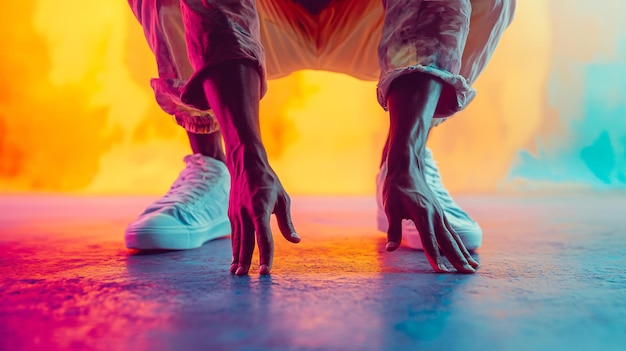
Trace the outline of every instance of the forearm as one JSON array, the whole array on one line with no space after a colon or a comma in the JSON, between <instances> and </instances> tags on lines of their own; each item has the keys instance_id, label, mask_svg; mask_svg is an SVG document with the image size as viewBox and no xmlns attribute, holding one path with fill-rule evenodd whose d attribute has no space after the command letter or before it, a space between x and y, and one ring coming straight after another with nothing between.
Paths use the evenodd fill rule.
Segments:
<instances>
[{"instance_id":1,"label":"forearm","mask_svg":"<svg viewBox=\"0 0 626 351\"><path fill-rule=\"evenodd\" d=\"M394 251L399 247L402 239L402 221L407 219L413 222L420 234L420 239L430 265L437 272L450 272L444 261L444 255L457 271L467 273L474 273L478 264L464 247L457 233L451 230L436 196L426 180L425 146L434 113L441 95L442 85L440 79L424 74L410 74L397 79L391 87L388 98L388 103L390 114L390 130L387 163L387 172L383 187L383 201L389 225L387 233L388 239L386 247L387 251Z\"/></svg>"},{"instance_id":2,"label":"forearm","mask_svg":"<svg viewBox=\"0 0 626 351\"><path fill-rule=\"evenodd\" d=\"M388 103L390 114L390 126L389 141L387 157L390 172L403 167L408 160L422 159L425 146L435 110L441 94L442 84L438 79L422 74L412 74L398 78L393 84L389 92Z\"/></svg>"},{"instance_id":3,"label":"forearm","mask_svg":"<svg viewBox=\"0 0 626 351\"><path fill-rule=\"evenodd\" d=\"M260 80L257 68L248 61L241 60L222 63L214 67L209 73L203 85L207 99L217 118L224 138L227 164L233 165L234 159L241 160L243 155L255 155L265 162L267 158L265 150L261 140L259 120Z\"/></svg>"}]
</instances>

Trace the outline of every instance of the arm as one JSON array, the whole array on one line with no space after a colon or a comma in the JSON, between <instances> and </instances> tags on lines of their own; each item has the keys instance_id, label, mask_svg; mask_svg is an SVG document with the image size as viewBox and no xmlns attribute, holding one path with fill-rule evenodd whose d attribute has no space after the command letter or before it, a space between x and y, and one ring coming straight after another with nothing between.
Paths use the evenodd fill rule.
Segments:
<instances>
[{"instance_id":1,"label":"arm","mask_svg":"<svg viewBox=\"0 0 626 351\"><path fill-rule=\"evenodd\" d=\"M215 113L224 138L226 155L226 163L231 175L231 189L228 214L231 222L233 258L230 270L232 274L247 275L249 271L256 240L258 244L260 257L259 274L269 274L272 266L273 254L273 240L270 228L270 215L275 214L282 235L290 242L298 243L300 239L294 229L290 214L290 200L281 183L269 164L264 146L261 140L259 122L260 78L256 64L244 60L220 63L209 71L203 85L207 100Z\"/></svg>"},{"instance_id":2,"label":"arm","mask_svg":"<svg viewBox=\"0 0 626 351\"><path fill-rule=\"evenodd\" d=\"M442 253L457 271L465 273L473 273L478 265L466 249L458 235L452 230L437 199L426 183L424 176L424 149L433 116L442 91L442 83L436 78L425 74L415 73L398 77L392 84L389 92L388 103L390 114L390 130L388 143L387 162L388 172L383 187L383 201L389 222L387 250L392 252L399 247L402 237L401 224L403 219L413 220L420 234L424 251L432 268L438 272L449 272L443 258Z\"/></svg>"}]
</instances>

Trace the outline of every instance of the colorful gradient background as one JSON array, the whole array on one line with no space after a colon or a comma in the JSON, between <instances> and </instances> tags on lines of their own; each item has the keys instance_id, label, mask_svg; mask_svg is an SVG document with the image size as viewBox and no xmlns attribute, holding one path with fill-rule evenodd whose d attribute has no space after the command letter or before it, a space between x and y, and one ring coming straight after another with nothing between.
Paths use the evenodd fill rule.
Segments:
<instances>
[{"instance_id":1,"label":"colorful gradient background","mask_svg":"<svg viewBox=\"0 0 626 351\"><path fill-rule=\"evenodd\" d=\"M0 70L0 192L65 192L91 194L164 193L182 167L182 157L189 152L184 132L157 107L147 81L156 74L155 62L125 1L65 0L25 0L6 2L0 15L0 29L3 38ZM626 2L619 0L519 0L516 18L489 65L475 86L480 93L470 107L434 131L430 143L448 188L455 192L485 192L515 190L545 190L626 189L626 20ZM375 82L363 82L338 74L304 71L270 83L270 92L262 102L262 131L273 165L291 194L374 194L374 183L388 118L375 101Z\"/></svg>"}]
</instances>

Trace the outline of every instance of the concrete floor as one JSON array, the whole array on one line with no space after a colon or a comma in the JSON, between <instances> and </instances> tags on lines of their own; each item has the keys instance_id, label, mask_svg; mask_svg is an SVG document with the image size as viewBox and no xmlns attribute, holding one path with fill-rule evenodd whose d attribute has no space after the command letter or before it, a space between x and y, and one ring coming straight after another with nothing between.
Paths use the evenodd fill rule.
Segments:
<instances>
[{"instance_id":1,"label":"concrete floor","mask_svg":"<svg viewBox=\"0 0 626 351\"><path fill-rule=\"evenodd\" d=\"M255 269L248 278L229 275L230 241L218 239L197 250L144 255L125 250L122 238L124 227L152 198L79 198L52 196L0 196L0 350L435 350L626 350L626 193L579 196L515 197L491 196L459 197L459 202L484 226L485 244L477 253L482 265L477 275L433 274L421 252L403 248L393 253L384 253L384 236L375 230L375 206L372 198L294 198L294 223L303 239L300 245L288 244L276 235L276 262L272 276L259 277Z\"/></svg>"}]
</instances>

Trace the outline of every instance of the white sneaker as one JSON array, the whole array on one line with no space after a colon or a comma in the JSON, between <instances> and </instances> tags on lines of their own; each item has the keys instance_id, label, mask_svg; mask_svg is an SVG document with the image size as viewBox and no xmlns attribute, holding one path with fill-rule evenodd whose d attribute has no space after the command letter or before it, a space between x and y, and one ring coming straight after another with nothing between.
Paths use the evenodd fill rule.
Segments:
<instances>
[{"instance_id":1,"label":"white sneaker","mask_svg":"<svg viewBox=\"0 0 626 351\"><path fill-rule=\"evenodd\" d=\"M182 171L166 195L159 199L147 208L135 221L128 225L125 232L125 241L128 248L143 250L157 249L174 250L182 250L198 248L208 241L228 235L231 231L230 223L227 214L230 185L230 176L224 163L209 157L198 154L185 156L186 168Z\"/></svg>"},{"instance_id":2,"label":"white sneaker","mask_svg":"<svg viewBox=\"0 0 626 351\"><path fill-rule=\"evenodd\" d=\"M452 198L443 185L437 168L430 149L426 148L426 155L425 160L426 170L425 177L428 184L437 197L444 211L446 217L450 225L458 234L468 250L474 250L480 247L482 243L482 230L478 224L473 220L459 206ZM383 183L387 173L386 164L383 164L377 177L377 224L378 230L386 233L388 229L388 221L384 209L382 195L382 191ZM409 220L403 220L402 225L403 240L407 246L419 250L423 249L419 233L413 221Z\"/></svg>"}]
</instances>

